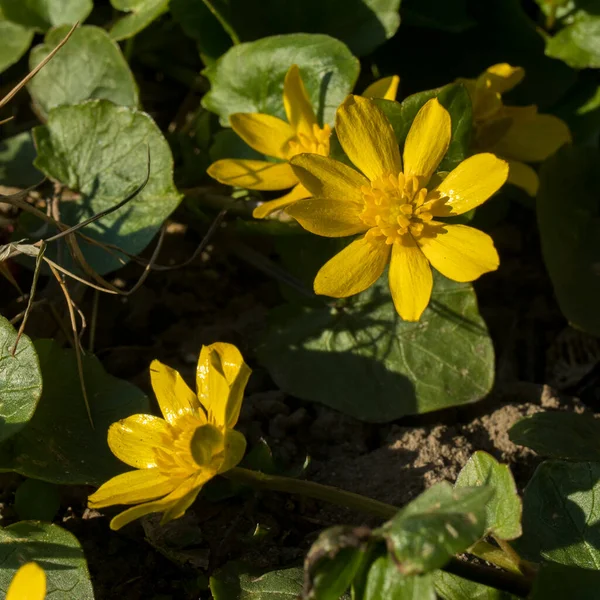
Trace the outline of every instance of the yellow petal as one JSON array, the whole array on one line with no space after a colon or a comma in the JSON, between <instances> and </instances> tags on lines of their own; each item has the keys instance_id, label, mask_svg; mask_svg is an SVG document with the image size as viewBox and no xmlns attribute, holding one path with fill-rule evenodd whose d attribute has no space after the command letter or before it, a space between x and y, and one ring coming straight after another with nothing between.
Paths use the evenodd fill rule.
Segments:
<instances>
[{"instance_id":1,"label":"yellow petal","mask_svg":"<svg viewBox=\"0 0 600 600\"><path fill-rule=\"evenodd\" d=\"M368 227L360 218L362 208L360 204L325 198L310 198L294 204L286 209L286 213L298 221L303 228L315 234L327 237L343 237L366 231Z\"/></svg>"},{"instance_id":2,"label":"yellow petal","mask_svg":"<svg viewBox=\"0 0 600 600\"><path fill-rule=\"evenodd\" d=\"M396 241L393 245L389 271L389 281L390 289L396 310L404 321L418 321L430 300L433 283L431 268L427 259L421 250L410 236L404 236L403 243Z\"/></svg>"},{"instance_id":3,"label":"yellow petal","mask_svg":"<svg viewBox=\"0 0 600 600\"><path fill-rule=\"evenodd\" d=\"M245 388L252 370L246 365L240 352L234 345L225 343L215 343L209 346L202 347L197 367L196 375L198 396L201 402L207 411L210 423L222 427L232 428L236 423L238 419Z\"/></svg>"},{"instance_id":4,"label":"yellow petal","mask_svg":"<svg viewBox=\"0 0 600 600\"><path fill-rule=\"evenodd\" d=\"M423 186L427 184L431 176L435 171L447 151L451 138L451 119L449 113L439 102L436 98L432 98L423 105L417 114L408 133L404 149L404 173L408 176L415 176L419 177Z\"/></svg>"},{"instance_id":5,"label":"yellow petal","mask_svg":"<svg viewBox=\"0 0 600 600\"><path fill-rule=\"evenodd\" d=\"M294 172L303 185L316 197L333 199L339 201L349 201L362 204L364 199L360 188L364 185L369 185L369 180L356 170L334 159L314 154L300 154L290 160Z\"/></svg>"},{"instance_id":6,"label":"yellow petal","mask_svg":"<svg viewBox=\"0 0 600 600\"><path fill-rule=\"evenodd\" d=\"M206 425L196 428L190 440L190 451L195 463L200 467L205 468L213 468L217 470L222 461L225 449L225 430L221 427L211 424Z\"/></svg>"},{"instance_id":7,"label":"yellow petal","mask_svg":"<svg viewBox=\"0 0 600 600\"><path fill-rule=\"evenodd\" d=\"M314 282L314 290L318 294L339 298L347 297L362 292L376 282L381 275L388 261L390 253L390 246L385 243L385 237L367 239L363 237L352 243L326 263L319 271Z\"/></svg>"},{"instance_id":8,"label":"yellow petal","mask_svg":"<svg viewBox=\"0 0 600 600\"><path fill-rule=\"evenodd\" d=\"M298 66L294 64L290 68L287 73L284 82L284 91L283 98L285 111L289 122L294 131L306 135L312 136L313 130L313 125L318 123L305 87L300 74Z\"/></svg>"},{"instance_id":9,"label":"yellow petal","mask_svg":"<svg viewBox=\"0 0 600 600\"><path fill-rule=\"evenodd\" d=\"M6 600L44 600L46 593L46 576L43 569L33 562L30 562L25 564L18 569L11 582L6 595Z\"/></svg>"},{"instance_id":10,"label":"yellow petal","mask_svg":"<svg viewBox=\"0 0 600 600\"><path fill-rule=\"evenodd\" d=\"M257 160L239 159L221 159L210 165L207 172L211 177L226 185L266 191L275 191L292 187L297 183L297 179L290 165L284 162L278 163Z\"/></svg>"},{"instance_id":11,"label":"yellow petal","mask_svg":"<svg viewBox=\"0 0 600 600\"><path fill-rule=\"evenodd\" d=\"M553 115L537 114L530 118L515 121L498 143L491 150L498 155L505 156L510 159L527 162L538 162L544 160L558 150L562 145L571 141L569 129L563 121Z\"/></svg>"},{"instance_id":12,"label":"yellow petal","mask_svg":"<svg viewBox=\"0 0 600 600\"><path fill-rule=\"evenodd\" d=\"M151 380L152 386L162 413L168 423L173 424L182 416L188 414L193 414L202 419L203 414L200 405L196 396L190 389L177 371L163 364L159 360L155 360L151 363L150 370Z\"/></svg>"},{"instance_id":13,"label":"yellow petal","mask_svg":"<svg viewBox=\"0 0 600 600\"><path fill-rule=\"evenodd\" d=\"M172 478L162 474L156 468L131 471L114 477L105 483L93 494L88 499L88 507L93 508L99 508L119 504L136 504L160 498L172 492L182 480Z\"/></svg>"},{"instance_id":14,"label":"yellow petal","mask_svg":"<svg viewBox=\"0 0 600 600\"><path fill-rule=\"evenodd\" d=\"M279 158L285 158L288 143L295 135L295 131L288 123L274 116L256 113L237 113L230 116L230 122L233 129L250 147L263 154Z\"/></svg>"},{"instance_id":15,"label":"yellow petal","mask_svg":"<svg viewBox=\"0 0 600 600\"><path fill-rule=\"evenodd\" d=\"M267 201L256 207L253 211L253 217L259 219L265 218L277 211L281 210L302 199L311 197L312 194L301 184L296 184L290 192L279 198L269 201Z\"/></svg>"},{"instance_id":16,"label":"yellow petal","mask_svg":"<svg viewBox=\"0 0 600 600\"><path fill-rule=\"evenodd\" d=\"M520 67L514 67L506 63L501 63L489 67L480 77L478 83L482 84L487 88L497 93L501 94L513 88L522 81L525 75L524 69Z\"/></svg>"},{"instance_id":17,"label":"yellow petal","mask_svg":"<svg viewBox=\"0 0 600 600\"><path fill-rule=\"evenodd\" d=\"M512 184L524 190L528 194L533 197L535 197L539 188L539 179L535 170L531 167L522 162L509 160L509 173L507 182Z\"/></svg>"},{"instance_id":18,"label":"yellow petal","mask_svg":"<svg viewBox=\"0 0 600 600\"><path fill-rule=\"evenodd\" d=\"M392 101L396 100L397 92L401 78L397 75L386 77L376 81L367 87L361 96L368 98L381 98Z\"/></svg>"},{"instance_id":19,"label":"yellow petal","mask_svg":"<svg viewBox=\"0 0 600 600\"><path fill-rule=\"evenodd\" d=\"M168 448L172 438L170 429L166 421L158 417L151 415L138 414L126 418L111 425L108 431L108 444L113 454L123 462L138 469L144 469L156 467L154 449L158 447Z\"/></svg>"},{"instance_id":20,"label":"yellow petal","mask_svg":"<svg viewBox=\"0 0 600 600\"><path fill-rule=\"evenodd\" d=\"M448 175L436 189L440 193L448 199L440 210L432 210L433 216L460 215L480 205L495 193L507 180L509 169L507 162L490 153L481 153L470 157L461 163L452 171Z\"/></svg>"},{"instance_id":21,"label":"yellow petal","mask_svg":"<svg viewBox=\"0 0 600 600\"><path fill-rule=\"evenodd\" d=\"M225 434L225 457L223 462L219 469L218 473L223 473L233 468L240 463L244 456L246 449L246 439L241 433L232 429L228 429Z\"/></svg>"},{"instance_id":22,"label":"yellow petal","mask_svg":"<svg viewBox=\"0 0 600 600\"><path fill-rule=\"evenodd\" d=\"M350 95L338 109L336 116L336 130L341 146L354 165L359 169L372 181L389 174L398 174L401 170L401 162L397 139L390 123L383 113L371 100L357 96Z\"/></svg>"},{"instance_id":23,"label":"yellow petal","mask_svg":"<svg viewBox=\"0 0 600 600\"><path fill-rule=\"evenodd\" d=\"M499 258L492 239L486 234L474 228L463 225L444 225L443 229L435 226L436 233L430 237L424 236L418 239L420 247L432 266L449 279L460 282L468 282L476 279L483 274L497 269L499 265Z\"/></svg>"}]
</instances>

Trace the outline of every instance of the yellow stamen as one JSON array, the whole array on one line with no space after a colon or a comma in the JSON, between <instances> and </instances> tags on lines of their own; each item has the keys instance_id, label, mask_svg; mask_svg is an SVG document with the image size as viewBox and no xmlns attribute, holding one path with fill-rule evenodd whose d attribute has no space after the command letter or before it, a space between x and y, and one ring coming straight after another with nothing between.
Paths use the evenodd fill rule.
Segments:
<instances>
[{"instance_id":1,"label":"yellow stamen","mask_svg":"<svg viewBox=\"0 0 600 600\"><path fill-rule=\"evenodd\" d=\"M325 156L329 156L330 144L331 128L327 123L322 129L315 124L313 124L311 136L299 132L296 137L291 139L288 143L287 156L288 159L299 154L306 153L310 153Z\"/></svg>"}]
</instances>

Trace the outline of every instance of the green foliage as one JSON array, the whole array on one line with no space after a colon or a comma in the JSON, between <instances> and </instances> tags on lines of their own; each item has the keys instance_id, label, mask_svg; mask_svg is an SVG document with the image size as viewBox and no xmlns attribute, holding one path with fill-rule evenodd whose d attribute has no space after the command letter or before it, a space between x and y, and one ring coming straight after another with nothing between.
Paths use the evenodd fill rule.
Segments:
<instances>
[{"instance_id":1,"label":"green foliage","mask_svg":"<svg viewBox=\"0 0 600 600\"><path fill-rule=\"evenodd\" d=\"M402 573L396 562L390 555L378 557L371 565L368 573L364 593L360 596L356 596L357 600L384 600L393 598L399 600L436 600L432 575L428 574L407 576Z\"/></svg>"},{"instance_id":2,"label":"green foliage","mask_svg":"<svg viewBox=\"0 0 600 600\"><path fill-rule=\"evenodd\" d=\"M600 335L600 314L597 309L600 302L600 273L595 266L600 262L600 247L597 242L600 235L600 155L596 149L565 146L543 164L540 173L540 187L537 204L537 212L543 256L562 312L573 325L595 335Z\"/></svg>"},{"instance_id":3,"label":"green foliage","mask_svg":"<svg viewBox=\"0 0 600 600\"><path fill-rule=\"evenodd\" d=\"M552 563L543 564L534 585L531 600L545 600L549 598L567 598L571 600L596 600L600 586L600 572L596 570L580 569Z\"/></svg>"},{"instance_id":4,"label":"green foliage","mask_svg":"<svg viewBox=\"0 0 600 600\"><path fill-rule=\"evenodd\" d=\"M46 126L36 127L34 137L39 153L34 165L45 174L81 194L80 200L65 205L61 214L62 221L70 225L76 224L103 210L113 206L130 194L144 182L148 173L148 153L150 157L150 176L147 184L127 206L86 228L86 234L100 241L117 245L124 250L133 254L141 252L150 242L164 221L178 205L180 196L173 183L173 162L169 146L157 126L146 113L125 107L119 107L105 100L92 100L79 105L58 107L52 110ZM99 273L107 273L123 264L98 247L88 245L82 250L89 265Z\"/></svg>"},{"instance_id":5,"label":"green foliage","mask_svg":"<svg viewBox=\"0 0 600 600\"><path fill-rule=\"evenodd\" d=\"M0 570L0 589L5 594L11 581L19 567L26 562L34 561L45 570L47 581L47 597L63 600L94 600L94 595L89 573L83 552L76 538L69 532L53 524L42 523L35 521L21 521L0 530L0 562L3 566Z\"/></svg>"},{"instance_id":6,"label":"green foliage","mask_svg":"<svg viewBox=\"0 0 600 600\"><path fill-rule=\"evenodd\" d=\"M570 66L577 69L592 68L600 68L600 16L588 13L584 11L579 11L572 22L547 41L546 50L547 55L562 60Z\"/></svg>"},{"instance_id":7,"label":"green foliage","mask_svg":"<svg viewBox=\"0 0 600 600\"><path fill-rule=\"evenodd\" d=\"M440 598L444 600L516 600L516 597L511 594L471 581L443 571L436 571L434 575L435 583L435 589Z\"/></svg>"},{"instance_id":8,"label":"green foliage","mask_svg":"<svg viewBox=\"0 0 600 600\"><path fill-rule=\"evenodd\" d=\"M118 46L103 29L92 26L84 26L77 29L72 35L67 44L32 81L29 87L31 95L45 115L56 106L77 104L90 99L107 99L119 105L135 107L138 102L138 91L134 78ZM36 67L66 35L69 28L66 26L53 29L46 35L44 43L33 48L30 57L30 69Z\"/></svg>"},{"instance_id":9,"label":"green foliage","mask_svg":"<svg viewBox=\"0 0 600 600\"><path fill-rule=\"evenodd\" d=\"M26 131L15 136L5 139L0 142L0 185L8 185L28 187L40 182L44 176L33 166L33 162L36 156L36 151L33 142L31 132Z\"/></svg>"},{"instance_id":10,"label":"green foliage","mask_svg":"<svg viewBox=\"0 0 600 600\"><path fill-rule=\"evenodd\" d=\"M26 476L53 483L97 485L125 470L126 466L114 457L107 445L107 429L113 423L132 414L150 412L148 399L138 388L127 382L108 375L98 360L90 355L83 358L83 372L86 389L94 422L94 430L89 423L74 351L60 348L56 343L46 340L36 342L44 385L43 394L35 414L22 430L0 446L0 469L16 471Z\"/></svg>"},{"instance_id":11,"label":"green foliage","mask_svg":"<svg viewBox=\"0 0 600 600\"><path fill-rule=\"evenodd\" d=\"M169 0L111 0L111 4L118 10L130 13L123 17L114 24L110 30L110 35L113 39L118 41L127 39L133 37L148 26L155 20L168 10Z\"/></svg>"},{"instance_id":12,"label":"green foliage","mask_svg":"<svg viewBox=\"0 0 600 600\"><path fill-rule=\"evenodd\" d=\"M0 73L18 61L26 52L30 45L34 35L34 31L16 23L3 19L0 11L0 37L2 40L2 45L0 48Z\"/></svg>"},{"instance_id":13,"label":"green foliage","mask_svg":"<svg viewBox=\"0 0 600 600\"><path fill-rule=\"evenodd\" d=\"M17 333L8 320L0 315L0 442L4 442L27 426L35 411L42 392L42 375L36 351L30 339L25 335L20 338L14 357L13 352L17 337Z\"/></svg>"},{"instance_id":14,"label":"green foliage","mask_svg":"<svg viewBox=\"0 0 600 600\"><path fill-rule=\"evenodd\" d=\"M43 32L50 28L65 24L72 25L76 22L84 22L93 8L93 0L24 0L16 2L12 0L0 0L0 10L7 20L33 30Z\"/></svg>"},{"instance_id":15,"label":"green foliage","mask_svg":"<svg viewBox=\"0 0 600 600\"><path fill-rule=\"evenodd\" d=\"M436 0L403 0L402 7L402 12L404 24L416 27L420 27L456 33L464 31L475 25L475 20L470 16L467 5L467 0L447 0L443 2Z\"/></svg>"},{"instance_id":16,"label":"green foliage","mask_svg":"<svg viewBox=\"0 0 600 600\"><path fill-rule=\"evenodd\" d=\"M203 106L219 115L222 125L227 126L230 114L241 112L250 112L270 114L285 119L283 103L283 82L286 74L292 64L297 64L315 112L320 122L327 123L333 122L335 110L354 86L359 70L359 63L343 43L324 35L291 34L265 38L260 40L235 46L204 72L211 84L211 90L203 97Z\"/></svg>"},{"instance_id":17,"label":"green foliage","mask_svg":"<svg viewBox=\"0 0 600 600\"><path fill-rule=\"evenodd\" d=\"M54 518L60 507L60 494L56 485L34 479L28 479L19 485L15 493L15 509L20 519L25 520L29 520L46 521L51 522Z\"/></svg>"}]
</instances>

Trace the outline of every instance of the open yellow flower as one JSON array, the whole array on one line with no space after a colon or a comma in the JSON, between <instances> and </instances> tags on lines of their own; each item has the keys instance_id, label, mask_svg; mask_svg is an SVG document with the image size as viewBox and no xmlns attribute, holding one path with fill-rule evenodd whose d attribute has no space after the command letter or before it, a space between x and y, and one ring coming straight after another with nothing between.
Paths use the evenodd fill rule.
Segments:
<instances>
[{"instance_id":1,"label":"open yellow flower","mask_svg":"<svg viewBox=\"0 0 600 600\"><path fill-rule=\"evenodd\" d=\"M525 77L525 71L520 67L514 67L506 63L500 63L490 67L476 79L458 79L457 81L465 85L473 102L474 130L473 148L475 152L488 151L507 160L510 167L508 181L523 189L531 196L536 196L539 185L538 176L534 169L525 163L543 161L565 143L572 141L569 130L563 121L553 115L539 114L535 105L527 106L504 106L501 94L514 88Z\"/></svg>"},{"instance_id":2,"label":"open yellow flower","mask_svg":"<svg viewBox=\"0 0 600 600\"><path fill-rule=\"evenodd\" d=\"M152 385L164 419L150 415L133 415L112 425L108 433L108 443L115 456L137 470L118 475L101 486L89 499L89 508L99 508L117 504L135 505L112 519L111 528L115 530L144 515L163 511L162 523L181 517L194 501L203 485L216 475L231 469L242 460L247 443L243 435L233 429L238 419L245 387L251 371L235 346L223 342L202 347L196 371L197 394L192 392L177 372L156 360L152 362L150 369Z\"/></svg>"},{"instance_id":3,"label":"open yellow flower","mask_svg":"<svg viewBox=\"0 0 600 600\"><path fill-rule=\"evenodd\" d=\"M44 570L34 562L29 562L20 567L17 571L11 582L6 596L6 600L44 600L46 593L46 576Z\"/></svg>"},{"instance_id":4,"label":"open yellow flower","mask_svg":"<svg viewBox=\"0 0 600 600\"><path fill-rule=\"evenodd\" d=\"M451 117L434 97L419 110L406 139L403 166L397 141L391 125L380 109L371 100L350 95L336 113L336 132L346 154L359 171L333 159L313 154L304 154L294 157L291 162L297 176L314 197L288 207L286 211L307 230L322 236L335 237L364 233L323 266L315 278L314 287L316 293L339 298L354 295L366 289L378 279L389 261L389 284L397 312L407 321L418 321L429 301L432 289L432 275L430 264L448 278L462 282L471 281L498 267L499 259L492 240L488 235L465 225L450 225L433 219L462 214L481 204L502 186L508 176L508 164L489 153L477 154L462 162L438 185L429 190L427 185L447 150L451 139Z\"/></svg>"},{"instance_id":5,"label":"open yellow flower","mask_svg":"<svg viewBox=\"0 0 600 600\"><path fill-rule=\"evenodd\" d=\"M330 126L326 124L320 128L297 65L292 65L288 71L284 80L283 101L288 122L270 115L257 113L235 113L230 116L230 122L233 129L249 146L261 153L280 160L280 162L238 159L221 159L210 165L207 171L210 176L224 184L251 189L267 191L276 191L292 188L290 192L279 198L262 204L254 210L253 217L264 218L298 200L310 196L309 192L301 185L288 162L291 157L301 153L312 152L326 157L329 153Z\"/></svg>"}]
</instances>

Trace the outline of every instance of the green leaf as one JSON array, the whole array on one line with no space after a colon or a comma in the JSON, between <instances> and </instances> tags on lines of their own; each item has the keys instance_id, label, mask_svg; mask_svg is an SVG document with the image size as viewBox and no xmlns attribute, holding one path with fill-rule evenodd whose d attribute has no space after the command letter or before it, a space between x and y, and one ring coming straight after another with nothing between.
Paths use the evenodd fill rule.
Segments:
<instances>
[{"instance_id":1,"label":"green leaf","mask_svg":"<svg viewBox=\"0 0 600 600\"><path fill-rule=\"evenodd\" d=\"M538 574L535 578L531 600L547 600L553 598L567 598L571 600L597 600L600 587L600 572L596 570L581 569L553 563L542 564Z\"/></svg>"},{"instance_id":2,"label":"green leaf","mask_svg":"<svg viewBox=\"0 0 600 600\"><path fill-rule=\"evenodd\" d=\"M0 48L0 74L9 67L17 62L27 51L32 41L34 35L34 31L15 23L3 19L0 12L0 37L2 41Z\"/></svg>"},{"instance_id":3,"label":"green leaf","mask_svg":"<svg viewBox=\"0 0 600 600\"><path fill-rule=\"evenodd\" d=\"M26 131L0 142L0 185L19 187L28 187L40 182L43 180L43 175L32 165L36 156L36 151L30 131Z\"/></svg>"},{"instance_id":4,"label":"green leaf","mask_svg":"<svg viewBox=\"0 0 600 600\"><path fill-rule=\"evenodd\" d=\"M476 24L475 20L468 13L466 0L445 0L443 3L438 0L403 0L402 7L402 15L404 25L427 28L456 33L459 33L468 29Z\"/></svg>"},{"instance_id":5,"label":"green leaf","mask_svg":"<svg viewBox=\"0 0 600 600\"><path fill-rule=\"evenodd\" d=\"M390 521L383 526L379 531L386 541L388 551L392 553L396 562L401 565L402 572L406 575L422 574L444 566L456 554L464 551L484 535L486 520L486 504L493 495L493 490L487 487L465 488L453 488L448 482L441 482L431 487L405 507Z\"/></svg>"},{"instance_id":6,"label":"green leaf","mask_svg":"<svg viewBox=\"0 0 600 600\"><path fill-rule=\"evenodd\" d=\"M523 506L523 536L517 542L517 550L526 558L538 562L542 559L572 566L596 570L600 570L600 530L597 523L600 518L600 463L576 463L552 460L542 463L535 472L524 493Z\"/></svg>"},{"instance_id":7,"label":"green leaf","mask_svg":"<svg viewBox=\"0 0 600 600\"><path fill-rule=\"evenodd\" d=\"M298 597L302 590L303 580L303 569L299 566L261 574L250 572L242 563L230 562L210 578L210 588L215 600L293 600Z\"/></svg>"},{"instance_id":8,"label":"green leaf","mask_svg":"<svg viewBox=\"0 0 600 600\"><path fill-rule=\"evenodd\" d=\"M467 580L452 574L439 570L434 573L435 587L437 594L444 600L516 600L516 597L505 592Z\"/></svg>"},{"instance_id":9,"label":"green leaf","mask_svg":"<svg viewBox=\"0 0 600 600\"><path fill-rule=\"evenodd\" d=\"M132 414L148 414L150 410L147 397L134 385L107 374L98 360L90 355L83 357L84 378L95 428L91 428L87 414L78 373L74 351L60 348L56 343L48 340L38 340L35 345L40 359L44 389L39 405L33 417L22 431L0 446L0 469L16 471L26 476L57 484L98 485L115 475L126 470L126 466L114 457L107 444L107 430L111 424Z\"/></svg>"},{"instance_id":10,"label":"green leaf","mask_svg":"<svg viewBox=\"0 0 600 600\"><path fill-rule=\"evenodd\" d=\"M369 570L364 594L355 600L435 600L436 596L432 578L430 574L409 576L403 575L392 557L387 555L375 559Z\"/></svg>"},{"instance_id":11,"label":"green leaf","mask_svg":"<svg viewBox=\"0 0 600 600\"><path fill-rule=\"evenodd\" d=\"M43 32L52 27L63 25L73 25L76 21L82 23L89 15L93 7L93 0L18 0L0 0L0 10L7 20L25 27Z\"/></svg>"},{"instance_id":12,"label":"green leaf","mask_svg":"<svg viewBox=\"0 0 600 600\"><path fill-rule=\"evenodd\" d=\"M118 10L129 12L129 14L116 22L110 30L110 36L117 41L127 39L134 36L149 25L168 10L169 0L111 0L111 4Z\"/></svg>"},{"instance_id":13,"label":"green leaf","mask_svg":"<svg viewBox=\"0 0 600 600\"><path fill-rule=\"evenodd\" d=\"M600 155L596 149L565 146L543 163L540 173L540 187L537 198L537 214L543 255L560 308L566 317L575 327L600 336L600 271L597 267L600 262L600 246L597 242L600 236Z\"/></svg>"},{"instance_id":14,"label":"green leaf","mask_svg":"<svg viewBox=\"0 0 600 600\"><path fill-rule=\"evenodd\" d=\"M456 481L455 487L472 487L485 486L494 489L494 496L488 503L486 507L486 519L485 530L501 540L514 540L522 534L521 522L522 505L517 490L515 482L508 465L501 464L487 452L477 451L471 457L459 474Z\"/></svg>"},{"instance_id":15,"label":"green leaf","mask_svg":"<svg viewBox=\"0 0 600 600\"><path fill-rule=\"evenodd\" d=\"M34 165L47 175L82 195L78 201L65 203L61 206L61 220L70 225L78 223L101 211L113 206L125 198L144 182L148 167L148 151L150 155L150 177L147 184L128 205L87 227L84 233L102 242L115 244L131 253L139 253L148 245L165 220L178 205L181 197L173 184L173 161L169 147L158 127L146 113L125 107L119 107L105 100L92 100L78 105L57 107L50 112L47 125L34 129L34 137L39 153ZM106 273L121 266L119 261L95 246L85 245L82 249L89 264L100 273Z\"/></svg>"},{"instance_id":16,"label":"green leaf","mask_svg":"<svg viewBox=\"0 0 600 600\"><path fill-rule=\"evenodd\" d=\"M45 115L51 109L58 106L76 104L89 99L107 99L119 105L136 107L138 100L137 87L132 73L118 46L103 29L92 26L83 26L74 31L66 46L45 66L29 85L29 90L34 100ZM30 69L36 67L65 36L69 27L61 27L52 30L46 35L44 43L33 48L30 57Z\"/></svg>"},{"instance_id":17,"label":"green leaf","mask_svg":"<svg viewBox=\"0 0 600 600\"><path fill-rule=\"evenodd\" d=\"M337 108L354 87L359 71L359 63L343 43L325 35L292 34L270 37L233 47L213 65L203 71L211 84L211 91L202 98L204 107L218 114L223 125L228 127L230 114L241 112L270 114L285 119L283 103L283 80L292 63L298 65L310 99L319 121L323 123L332 123Z\"/></svg>"},{"instance_id":18,"label":"green leaf","mask_svg":"<svg viewBox=\"0 0 600 600\"><path fill-rule=\"evenodd\" d=\"M558 412L541 412L522 419L515 424L509 431L510 441L530 448L542 456L554 458L559 458L577 461L600 461L600 421L596 419L590 414L579 414L562 411Z\"/></svg>"},{"instance_id":19,"label":"green leaf","mask_svg":"<svg viewBox=\"0 0 600 600\"><path fill-rule=\"evenodd\" d=\"M488 393L493 383L494 369L493 347L484 323L478 312L475 294L470 285L456 283L437 275L430 305L418 323L405 322L398 316L390 296L386 275L368 290L343 303L315 308L287 305L272 311L266 338L257 351L260 362L265 365L277 385L288 394L307 400L319 402L359 419L374 422L392 421L408 414L416 414L477 401Z\"/></svg>"},{"instance_id":20,"label":"green leaf","mask_svg":"<svg viewBox=\"0 0 600 600\"><path fill-rule=\"evenodd\" d=\"M34 521L21 521L0 530L0 590L5 594L18 568L27 562L34 561L45 570L47 581L47 598L54 598L58 600L94 600L94 595L89 573L82 549L74 535L56 525Z\"/></svg>"},{"instance_id":21,"label":"green leaf","mask_svg":"<svg viewBox=\"0 0 600 600\"><path fill-rule=\"evenodd\" d=\"M34 479L27 479L20 484L15 493L15 510L21 520L34 520L51 522L54 518L60 507L60 494L56 485Z\"/></svg>"},{"instance_id":22,"label":"green leaf","mask_svg":"<svg viewBox=\"0 0 600 600\"><path fill-rule=\"evenodd\" d=\"M567 26L547 41L546 54L551 57L561 59L570 66L577 69L592 68L600 68L600 17L581 12L573 24Z\"/></svg>"},{"instance_id":23,"label":"green leaf","mask_svg":"<svg viewBox=\"0 0 600 600\"><path fill-rule=\"evenodd\" d=\"M42 375L36 351L30 339L25 334L20 338L15 356L12 353L18 334L8 320L0 315L0 441L4 441L13 436L26 427L33 415L42 393Z\"/></svg>"}]
</instances>

